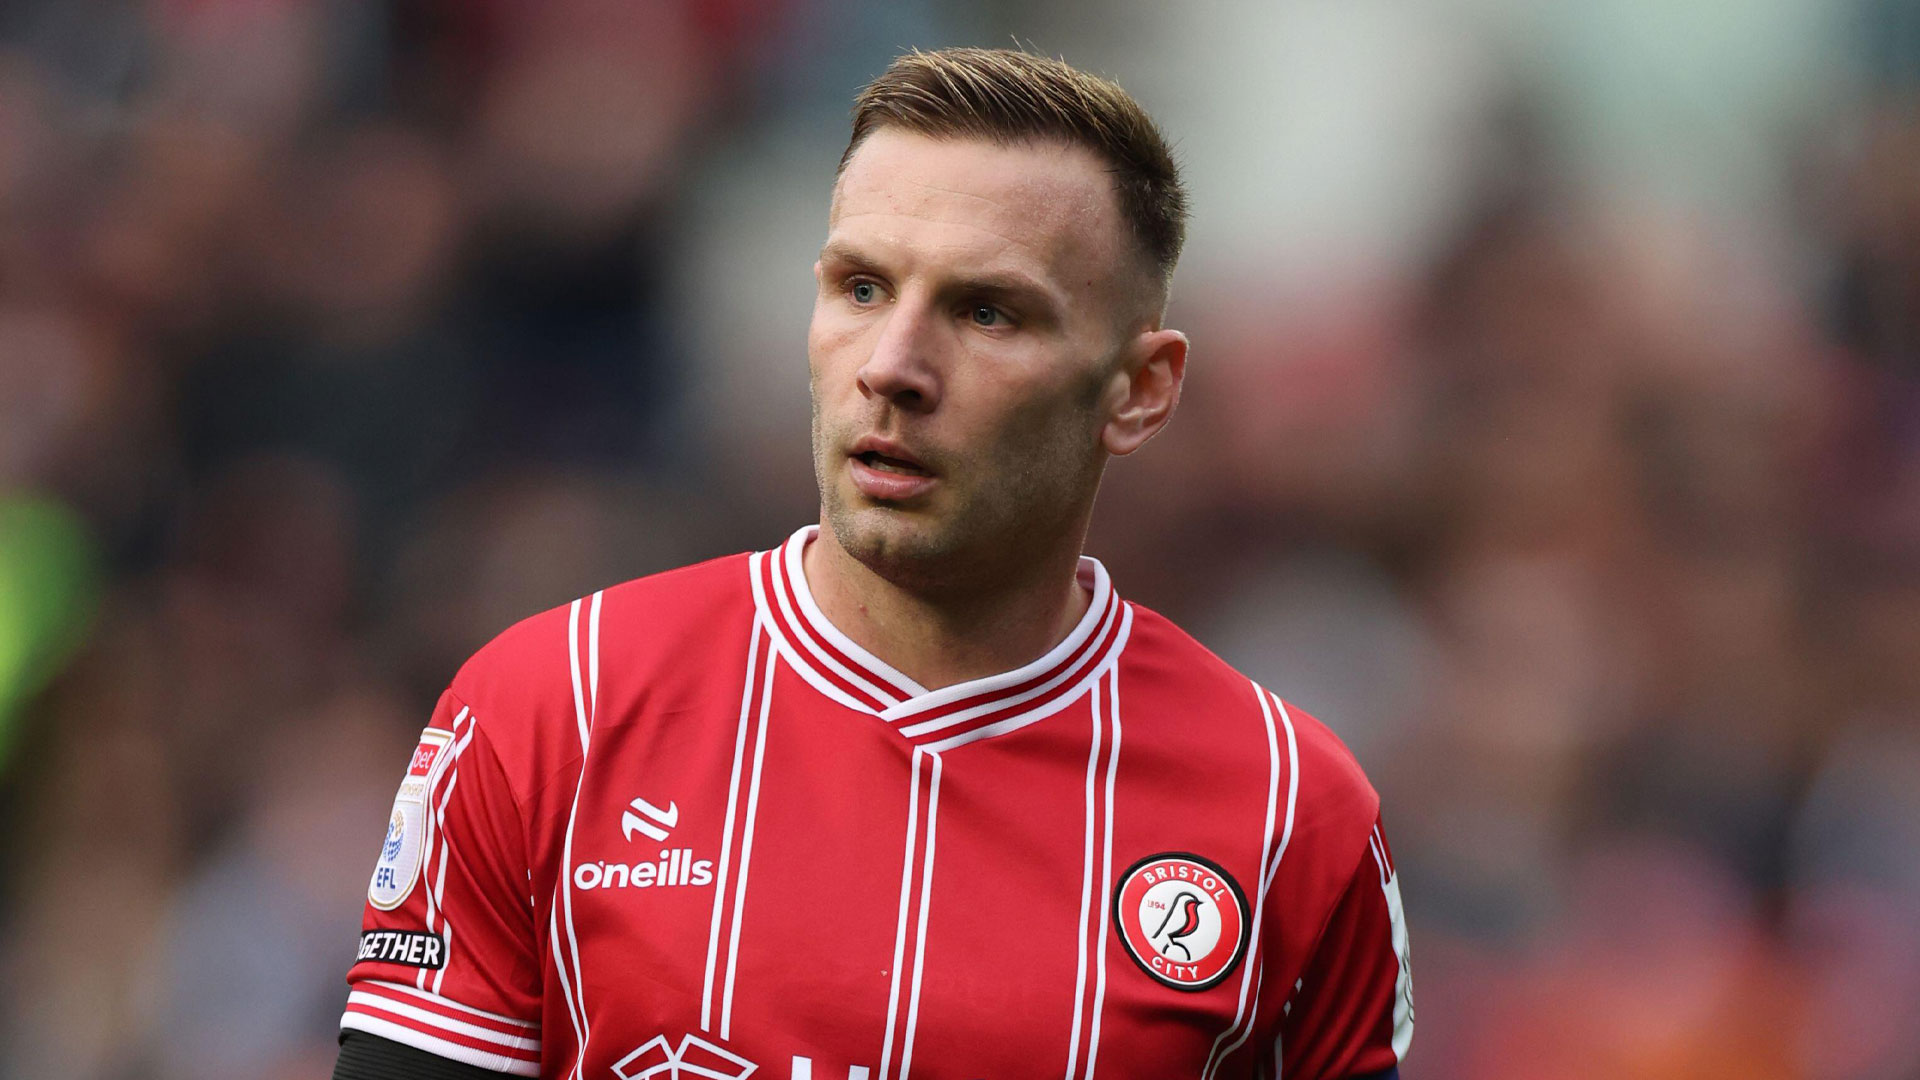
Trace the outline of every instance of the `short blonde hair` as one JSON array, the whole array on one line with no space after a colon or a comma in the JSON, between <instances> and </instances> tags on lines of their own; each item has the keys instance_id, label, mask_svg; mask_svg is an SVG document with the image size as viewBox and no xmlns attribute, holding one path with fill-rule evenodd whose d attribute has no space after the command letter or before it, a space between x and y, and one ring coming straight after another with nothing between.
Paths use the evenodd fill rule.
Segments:
<instances>
[{"instance_id":1,"label":"short blonde hair","mask_svg":"<svg viewBox=\"0 0 1920 1080\"><path fill-rule=\"evenodd\" d=\"M893 127L935 137L974 137L1002 143L1053 139L1086 148L1109 166L1121 214L1164 287L1169 281L1184 242L1189 203L1170 146L1145 110L1117 83L1081 71L1059 60L1008 49L953 48L929 52L915 50L898 58L856 97L851 138L839 164L842 171L863 141L877 129Z\"/></svg>"}]
</instances>

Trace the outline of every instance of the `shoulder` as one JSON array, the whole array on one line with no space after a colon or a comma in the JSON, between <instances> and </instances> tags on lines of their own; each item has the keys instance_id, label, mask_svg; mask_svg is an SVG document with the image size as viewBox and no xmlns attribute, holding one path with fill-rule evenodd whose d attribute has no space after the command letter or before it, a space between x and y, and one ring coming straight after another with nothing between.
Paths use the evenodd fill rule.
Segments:
<instances>
[{"instance_id":1,"label":"shoulder","mask_svg":"<svg viewBox=\"0 0 1920 1080\"><path fill-rule=\"evenodd\" d=\"M1185 718L1177 737L1203 755L1213 745L1213 755L1224 760L1248 755L1248 731L1258 733L1260 764L1275 756L1287 774L1281 797L1291 796L1295 839L1312 846L1324 843L1341 853L1361 853L1379 810L1379 796L1356 758L1333 729L1271 688L1262 686L1227 663L1164 616L1133 603L1134 622L1124 660L1147 698L1179 712Z\"/></svg>"},{"instance_id":2,"label":"shoulder","mask_svg":"<svg viewBox=\"0 0 1920 1080\"><path fill-rule=\"evenodd\" d=\"M753 615L746 554L735 554L627 581L522 619L505 629L468 659L451 681L450 693L480 721L480 728L505 757L552 757L569 746L579 749L579 729L586 726L610 683L646 679L684 664L738 625L749 626Z\"/></svg>"},{"instance_id":3,"label":"shoulder","mask_svg":"<svg viewBox=\"0 0 1920 1080\"><path fill-rule=\"evenodd\" d=\"M1124 715L1126 745L1145 754L1147 771L1159 778L1172 778L1184 797L1204 801L1213 817L1247 819L1256 814L1272 822L1267 893L1267 910L1277 919L1285 912L1284 947L1302 955L1369 851L1369 838L1378 819L1380 799L1352 752L1326 723L1232 667L1163 616L1133 604L1133 625L1123 659L1119 706Z\"/></svg>"},{"instance_id":4,"label":"shoulder","mask_svg":"<svg viewBox=\"0 0 1920 1080\"><path fill-rule=\"evenodd\" d=\"M625 652L653 645L667 646L728 608L751 609L745 554L734 554L626 581L519 620L499 633L464 663L452 682L455 695L477 708L482 700L491 705L526 704L525 695L549 693L563 682L570 693L574 667L592 661L592 651L602 645Z\"/></svg>"},{"instance_id":5,"label":"shoulder","mask_svg":"<svg viewBox=\"0 0 1920 1080\"><path fill-rule=\"evenodd\" d=\"M1381 799L1356 758L1342 740L1317 718L1276 698L1292 730L1296 745L1298 794L1294 801L1294 842L1299 845L1303 860L1313 864L1329 883L1343 883L1368 848L1368 838L1379 819Z\"/></svg>"},{"instance_id":6,"label":"shoulder","mask_svg":"<svg viewBox=\"0 0 1920 1080\"><path fill-rule=\"evenodd\" d=\"M1136 672L1150 685L1177 686L1180 693L1243 699L1246 706L1255 706L1250 680L1165 616L1137 602L1129 602L1131 620L1125 658L1128 667Z\"/></svg>"}]
</instances>

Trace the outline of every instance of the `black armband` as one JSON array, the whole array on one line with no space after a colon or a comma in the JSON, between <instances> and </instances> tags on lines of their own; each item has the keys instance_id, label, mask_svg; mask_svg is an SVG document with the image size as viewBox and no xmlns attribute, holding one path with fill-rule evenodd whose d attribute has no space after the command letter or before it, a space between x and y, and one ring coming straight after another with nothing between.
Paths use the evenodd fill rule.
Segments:
<instances>
[{"instance_id":1,"label":"black armband","mask_svg":"<svg viewBox=\"0 0 1920 1080\"><path fill-rule=\"evenodd\" d=\"M498 1080L506 1074L442 1057L378 1036L355 1030L345 1030L340 1037L341 1049L333 1074L333 1080Z\"/></svg>"}]
</instances>

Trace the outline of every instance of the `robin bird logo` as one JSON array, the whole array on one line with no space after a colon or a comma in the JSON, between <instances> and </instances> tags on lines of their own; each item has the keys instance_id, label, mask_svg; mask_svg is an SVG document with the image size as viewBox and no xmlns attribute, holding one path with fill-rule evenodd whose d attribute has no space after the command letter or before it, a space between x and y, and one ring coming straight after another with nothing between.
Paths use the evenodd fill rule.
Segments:
<instances>
[{"instance_id":1,"label":"robin bird logo","mask_svg":"<svg viewBox=\"0 0 1920 1080\"><path fill-rule=\"evenodd\" d=\"M1199 912L1201 902L1198 896L1189 891L1184 891L1175 897L1160 925L1150 937L1163 956L1172 956L1171 950L1179 948L1183 959L1189 962L1193 959L1190 951L1183 941L1197 930L1201 923ZM1168 929L1177 917L1182 921L1178 927L1168 933Z\"/></svg>"},{"instance_id":2,"label":"robin bird logo","mask_svg":"<svg viewBox=\"0 0 1920 1080\"><path fill-rule=\"evenodd\" d=\"M1203 991L1220 983L1240 962L1246 950L1250 918L1243 891L1224 868L1200 856L1175 850L1144 857L1127 870L1114 892L1113 907L1116 929L1129 955L1149 977L1180 991Z\"/></svg>"}]
</instances>

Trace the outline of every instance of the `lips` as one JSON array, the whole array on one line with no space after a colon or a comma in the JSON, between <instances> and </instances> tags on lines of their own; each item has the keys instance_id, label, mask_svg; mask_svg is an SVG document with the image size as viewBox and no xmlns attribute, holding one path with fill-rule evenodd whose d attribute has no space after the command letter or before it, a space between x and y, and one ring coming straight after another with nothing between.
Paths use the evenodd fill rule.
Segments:
<instances>
[{"instance_id":1,"label":"lips","mask_svg":"<svg viewBox=\"0 0 1920 1080\"><path fill-rule=\"evenodd\" d=\"M869 436L863 438L856 443L851 452L852 457L870 469L899 475L917 477L932 477L933 471L919 459L900 445L891 441Z\"/></svg>"},{"instance_id":2,"label":"lips","mask_svg":"<svg viewBox=\"0 0 1920 1080\"><path fill-rule=\"evenodd\" d=\"M909 460L897 458L869 451L855 456L867 467L883 471L913 476L925 476L930 475L924 468Z\"/></svg>"},{"instance_id":3,"label":"lips","mask_svg":"<svg viewBox=\"0 0 1920 1080\"><path fill-rule=\"evenodd\" d=\"M870 435L858 441L849 449L851 479L861 494L876 502L895 503L909 502L925 495L938 483L937 474L924 462L900 444Z\"/></svg>"}]
</instances>

